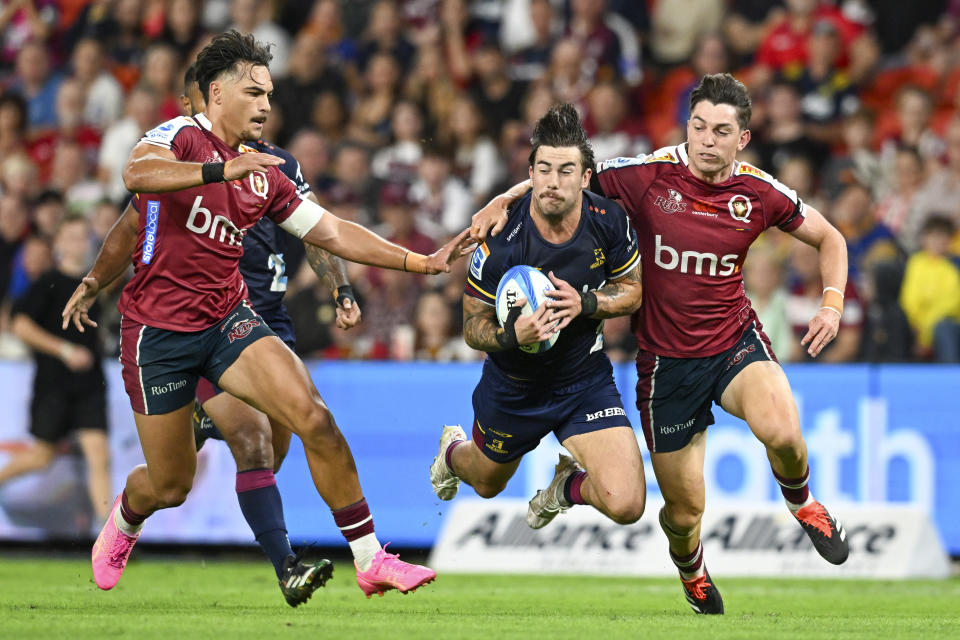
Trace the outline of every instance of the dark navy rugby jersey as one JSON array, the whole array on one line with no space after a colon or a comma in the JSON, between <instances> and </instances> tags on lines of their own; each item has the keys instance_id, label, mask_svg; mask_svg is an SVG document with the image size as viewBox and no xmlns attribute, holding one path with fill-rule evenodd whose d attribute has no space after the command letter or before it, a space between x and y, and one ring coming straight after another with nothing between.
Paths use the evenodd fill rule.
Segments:
<instances>
[{"instance_id":1,"label":"dark navy rugby jersey","mask_svg":"<svg viewBox=\"0 0 960 640\"><path fill-rule=\"evenodd\" d=\"M499 235L490 238L475 251L470 264L464 293L493 306L498 283L506 271L513 266L524 264L537 268L545 274L551 271L579 291L597 289L608 281L622 277L639 263L637 238L623 209L615 202L584 190L580 224L571 239L562 244L550 244L540 234L530 216L531 192L520 200L511 211L506 225ZM535 354L526 353L517 348L488 354L491 361L507 374L521 379L534 379L558 383L568 382L611 365L603 352L602 320L578 316L563 330L554 346L546 352Z\"/></svg>"},{"instance_id":2,"label":"dark navy rugby jersey","mask_svg":"<svg viewBox=\"0 0 960 640\"><path fill-rule=\"evenodd\" d=\"M242 244L244 253L238 266L248 288L250 301L255 310L261 314L281 307L287 284L286 264L284 254L288 234L265 216L247 232ZM248 142L244 144L259 152L274 155L285 160L283 164L277 168L294 183L298 194L303 197L310 191L310 187L303 177L299 164L293 156L284 149L262 140Z\"/></svg>"}]
</instances>

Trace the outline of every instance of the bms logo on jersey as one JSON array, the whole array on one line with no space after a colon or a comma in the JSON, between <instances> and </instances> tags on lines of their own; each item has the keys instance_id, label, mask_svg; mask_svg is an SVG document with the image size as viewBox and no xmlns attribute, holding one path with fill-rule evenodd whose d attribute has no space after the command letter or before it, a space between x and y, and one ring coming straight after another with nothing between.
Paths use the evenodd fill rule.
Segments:
<instances>
[{"instance_id":1,"label":"bms logo on jersey","mask_svg":"<svg viewBox=\"0 0 960 640\"><path fill-rule=\"evenodd\" d=\"M243 239L244 231L236 227L232 221L224 216L218 214L214 215L209 209L201 206L202 196L198 195L194 201L186 225L188 230L201 235L207 235L211 239L216 239L220 242L230 245L240 245Z\"/></svg>"},{"instance_id":2,"label":"bms logo on jersey","mask_svg":"<svg viewBox=\"0 0 960 640\"><path fill-rule=\"evenodd\" d=\"M662 236L658 234L655 238L655 263L662 268L669 271L679 269L681 273L693 273L697 275L724 276L729 276L737 271L736 261L738 256L734 254L728 254L721 257L711 252L699 252L690 250L679 251L662 242ZM718 272L718 264L722 267Z\"/></svg>"}]
</instances>

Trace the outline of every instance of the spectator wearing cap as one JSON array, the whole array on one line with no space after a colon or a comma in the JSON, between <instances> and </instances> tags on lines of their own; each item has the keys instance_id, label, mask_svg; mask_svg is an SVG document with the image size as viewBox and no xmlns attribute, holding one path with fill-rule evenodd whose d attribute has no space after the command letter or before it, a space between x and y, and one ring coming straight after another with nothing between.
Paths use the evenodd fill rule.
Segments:
<instances>
[{"instance_id":1,"label":"spectator wearing cap","mask_svg":"<svg viewBox=\"0 0 960 640\"><path fill-rule=\"evenodd\" d=\"M839 32L834 22L828 19L821 18L815 22L807 38L807 63L791 62L782 69L782 76L797 88L800 97L801 109L808 126L807 131L812 138L827 144L834 142L840 133L842 118L855 112L859 107L859 101L848 74L838 64L842 50Z\"/></svg>"}]
</instances>

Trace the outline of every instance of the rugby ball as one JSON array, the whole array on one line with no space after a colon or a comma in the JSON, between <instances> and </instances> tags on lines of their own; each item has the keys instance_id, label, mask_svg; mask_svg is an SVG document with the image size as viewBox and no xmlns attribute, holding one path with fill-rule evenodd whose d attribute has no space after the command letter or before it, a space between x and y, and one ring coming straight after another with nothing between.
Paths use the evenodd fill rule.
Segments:
<instances>
[{"instance_id":1,"label":"rugby ball","mask_svg":"<svg viewBox=\"0 0 960 640\"><path fill-rule=\"evenodd\" d=\"M514 307L514 303L522 296L527 301L521 310L521 315L526 316L531 315L549 299L544 293L556 289L545 274L530 266L524 265L518 265L509 269L501 279L498 285L496 295L496 309L499 322L502 327L509 311ZM535 344L520 346L519 348L528 353L541 353L551 348L558 338L560 332L556 332L549 339Z\"/></svg>"}]
</instances>

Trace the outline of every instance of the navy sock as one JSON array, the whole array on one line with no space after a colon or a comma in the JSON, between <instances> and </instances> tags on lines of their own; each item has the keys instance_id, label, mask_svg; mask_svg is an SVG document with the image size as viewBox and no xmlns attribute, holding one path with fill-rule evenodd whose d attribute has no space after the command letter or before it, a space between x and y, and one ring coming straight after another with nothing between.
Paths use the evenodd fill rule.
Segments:
<instances>
[{"instance_id":1,"label":"navy sock","mask_svg":"<svg viewBox=\"0 0 960 640\"><path fill-rule=\"evenodd\" d=\"M236 473L236 488L238 500L241 510L257 541L271 561L279 578L281 574L284 560L293 553L288 538L283 513L281 498L272 469L256 469Z\"/></svg>"}]
</instances>

